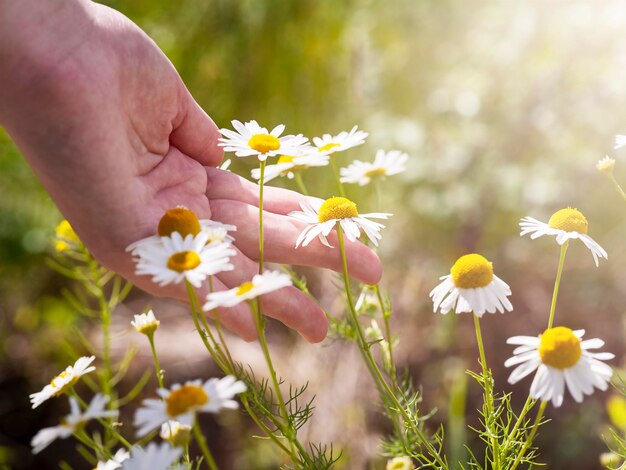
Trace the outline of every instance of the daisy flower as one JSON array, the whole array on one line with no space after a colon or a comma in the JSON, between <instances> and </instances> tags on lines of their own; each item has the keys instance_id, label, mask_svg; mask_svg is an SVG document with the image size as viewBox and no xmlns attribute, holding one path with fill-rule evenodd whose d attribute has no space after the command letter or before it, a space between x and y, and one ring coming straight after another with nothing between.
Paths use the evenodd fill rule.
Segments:
<instances>
[{"instance_id":1,"label":"daisy flower","mask_svg":"<svg viewBox=\"0 0 626 470\"><path fill-rule=\"evenodd\" d=\"M336 136L332 136L329 134L325 134L321 137L314 137L313 142L318 151L327 155L337 152L346 150L364 143L368 133L363 131L358 131L358 126L354 126L349 132L343 131Z\"/></svg>"},{"instance_id":2,"label":"daisy flower","mask_svg":"<svg viewBox=\"0 0 626 470\"><path fill-rule=\"evenodd\" d=\"M459 258L452 267L449 274L440 278L442 282L430 292L429 296L433 301L433 312L439 310L443 315L453 309L456 313L471 312L480 317L486 312L490 313L512 311L513 307L507 297L511 295L510 287L502 280L494 274L492 263L482 256L477 254L468 254Z\"/></svg>"},{"instance_id":3,"label":"daisy flower","mask_svg":"<svg viewBox=\"0 0 626 470\"><path fill-rule=\"evenodd\" d=\"M260 127L256 121L249 121L244 124L237 120L230 121L237 132L227 129L220 129L220 133L225 137L218 139L218 145L225 148L223 150L234 152L237 157L243 157L256 155L260 161L264 161L269 157L279 155L300 155L308 145L308 139L301 134L280 137L286 127L282 124L278 125L270 133L266 128Z\"/></svg>"},{"instance_id":4,"label":"daisy flower","mask_svg":"<svg viewBox=\"0 0 626 470\"><path fill-rule=\"evenodd\" d=\"M374 245L378 247L378 241L382 238L379 231L386 226L368 219L373 218L386 219L392 215L388 213L375 213L359 214L355 203L344 197L332 197L324 201L316 198L305 199L299 204L304 211L293 211L289 215L308 225L301 233L296 241L296 248L301 245L306 246L317 236L323 244L332 248L327 239L328 235L338 223L348 239L353 242L361 236L361 229Z\"/></svg>"},{"instance_id":5,"label":"daisy flower","mask_svg":"<svg viewBox=\"0 0 626 470\"><path fill-rule=\"evenodd\" d=\"M147 335L152 335L156 330L160 324L160 321L157 320L152 310L148 310L150 311L146 314L134 315L134 321L131 321L131 325L135 328L137 332Z\"/></svg>"},{"instance_id":6,"label":"daisy flower","mask_svg":"<svg viewBox=\"0 0 626 470\"><path fill-rule=\"evenodd\" d=\"M162 443L159 445L151 441L144 449L140 447L134 447L131 451L129 459L124 462L121 468L124 470L166 470L175 462L180 458L183 452L183 448L172 448L168 443Z\"/></svg>"},{"instance_id":7,"label":"daisy flower","mask_svg":"<svg viewBox=\"0 0 626 470\"><path fill-rule=\"evenodd\" d=\"M407 456L400 457L395 457L387 461L385 469L388 470L413 470L415 467L413 463L411 458Z\"/></svg>"},{"instance_id":8,"label":"daisy flower","mask_svg":"<svg viewBox=\"0 0 626 470\"><path fill-rule=\"evenodd\" d=\"M609 174L613 172L615 164L615 160L609 157L610 156L605 156L604 158L598 161L596 165L596 169L601 172Z\"/></svg>"},{"instance_id":9,"label":"daisy flower","mask_svg":"<svg viewBox=\"0 0 626 470\"><path fill-rule=\"evenodd\" d=\"M117 411L113 410L105 410L105 406L109 401L108 397L97 393L92 400L84 414L80 409L78 402L73 396L69 400L71 413L61 420L61 424L57 426L42 429L35 435L31 441L33 455L39 453L57 439L63 439L71 436L87 422L92 419L100 418L113 417L117 416Z\"/></svg>"},{"instance_id":10,"label":"daisy flower","mask_svg":"<svg viewBox=\"0 0 626 470\"><path fill-rule=\"evenodd\" d=\"M179 446L184 447L189 444L191 436L192 427L188 425L184 425L177 421L169 420L161 425L160 438L169 442L174 446Z\"/></svg>"},{"instance_id":11,"label":"daisy flower","mask_svg":"<svg viewBox=\"0 0 626 470\"><path fill-rule=\"evenodd\" d=\"M98 462L94 470L117 470L122 468L122 464L130 457L130 453L124 449L119 449L113 457L105 462Z\"/></svg>"},{"instance_id":12,"label":"daisy flower","mask_svg":"<svg viewBox=\"0 0 626 470\"><path fill-rule=\"evenodd\" d=\"M600 245L587 235L588 227L588 221L582 213L574 208L565 208L554 213L550 218L547 224L530 217L526 217L522 218L520 224L521 230L520 237L530 233L531 240L546 235L555 236L558 244L562 245L567 241L571 239L580 239L583 243L592 253L596 266L599 266L599 258L609 259L607 253Z\"/></svg>"},{"instance_id":13,"label":"daisy flower","mask_svg":"<svg viewBox=\"0 0 626 470\"><path fill-rule=\"evenodd\" d=\"M55 250L58 252L63 252L68 250L72 248L75 249L82 244L79 238L72 227L68 221L64 219L57 226L55 230Z\"/></svg>"},{"instance_id":14,"label":"daisy flower","mask_svg":"<svg viewBox=\"0 0 626 470\"><path fill-rule=\"evenodd\" d=\"M169 237L161 237L161 243L149 244L135 251L136 259L136 275L152 275L152 281L162 286L186 280L198 289L207 277L224 271L228 271L234 268L229 259L237 253L226 243L217 243L207 244L209 236L206 232L201 232L195 236L190 234L183 238L179 232L175 232Z\"/></svg>"},{"instance_id":15,"label":"daisy flower","mask_svg":"<svg viewBox=\"0 0 626 470\"><path fill-rule=\"evenodd\" d=\"M361 186L367 185L375 178L383 178L403 172L406 168L406 162L408 159L408 154L395 150L387 152L383 150L378 150L374 162L364 162L356 160L347 167L340 169L341 183L357 183Z\"/></svg>"},{"instance_id":16,"label":"daisy flower","mask_svg":"<svg viewBox=\"0 0 626 470\"><path fill-rule=\"evenodd\" d=\"M244 383L236 380L234 376L229 375L220 379L213 378L208 380L203 384L201 380L187 381L184 385L174 384L170 390L162 388L156 391L162 399L148 399L143 401L143 406L136 411L134 418L134 425L138 427L137 436L142 437L170 420L178 421L182 425L193 426L196 413L205 412L216 413L223 409L235 409L239 406L233 399L236 394L246 392L246 387Z\"/></svg>"},{"instance_id":17,"label":"daisy flower","mask_svg":"<svg viewBox=\"0 0 626 470\"><path fill-rule=\"evenodd\" d=\"M278 159L276 164L266 165L264 172L264 184L277 177L286 176L290 179L294 179L296 171L300 171L312 167L319 167L328 165L329 161L329 156L315 152L306 154L301 156L291 156L281 155ZM260 169L256 168L251 171L251 177L259 181L260 177Z\"/></svg>"},{"instance_id":18,"label":"daisy flower","mask_svg":"<svg viewBox=\"0 0 626 470\"><path fill-rule=\"evenodd\" d=\"M207 295L207 301L202 308L206 311L210 311L218 307L232 307L243 301L250 300L257 297L291 285L293 284L289 275L276 271L266 271L262 274L258 274L253 277L251 281L245 282L239 286L229 290L212 292Z\"/></svg>"},{"instance_id":19,"label":"daisy flower","mask_svg":"<svg viewBox=\"0 0 626 470\"><path fill-rule=\"evenodd\" d=\"M90 365L94 360L96 356L80 357L73 366L69 366L62 372L52 379L50 383L44 387L41 391L30 395L30 399L33 409L37 407L42 403L52 397L57 396L65 392L73 386L79 379L83 375L95 370L95 367Z\"/></svg>"},{"instance_id":20,"label":"daisy flower","mask_svg":"<svg viewBox=\"0 0 626 470\"><path fill-rule=\"evenodd\" d=\"M514 355L505 362L506 367L517 366L509 376L509 383L514 384L536 370L537 371L530 389L530 397L544 401L551 401L555 407L560 407L563 401L565 385L576 402L582 402L584 395L592 395L594 387L605 391L612 376L612 368L601 361L613 359L614 354L603 352L589 352L604 345L604 341L596 338L582 341L584 330L573 331L565 327L553 327L537 337L529 336L516 336L508 339L506 343L519 346L513 351Z\"/></svg>"},{"instance_id":21,"label":"daisy flower","mask_svg":"<svg viewBox=\"0 0 626 470\"><path fill-rule=\"evenodd\" d=\"M619 149L625 146L626 146L626 135L616 135L615 140L615 144L614 149Z\"/></svg>"},{"instance_id":22,"label":"daisy flower","mask_svg":"<svg viewBox=\"0 0 626 470\"><path fill-rule=\"evenodd\" d=\"M172 209L167 210L160 220L157 229L156 234L137 241L129 245L126 249L126 251L138 256L142 250L151 250L155 246L160 247L163 245L162 240L165 237L171 237L173 233L177 232L184 238L189 235L195 236L203 232L207 234L207 244L219 242L232 243L233 237L227 234L230 231L237 231L235 226L226 224L208 219L199 219L194 212L184 206L180 205Z\"/></svg>"}]
</instances>

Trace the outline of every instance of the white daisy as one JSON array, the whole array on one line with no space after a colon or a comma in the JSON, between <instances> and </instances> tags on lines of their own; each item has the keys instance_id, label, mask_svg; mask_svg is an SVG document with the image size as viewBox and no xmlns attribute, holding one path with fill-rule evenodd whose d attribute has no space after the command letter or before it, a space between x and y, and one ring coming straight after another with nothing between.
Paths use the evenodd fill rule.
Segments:
<instances>
[{"instance_id":1,"label":"white daisy","mask_svg":"<svg viewBox=\"0 0 626 470\"><path fill-rule=\"evenodd\" d=\"M342 131L337 136L332 136L329 134L325 134L321 137L313 137L313 143L319 152L329 155L333 153L346 150L364 143L368 133L363 131L358 131L358 126L354 126L350 132Z\"/></svg>"},{"instance_id":2,"label":"white daisy","mask_svg":"<svg viewBox=\"0 0 626 470\"><path fill-rule=\"evenodd\" d=\"M395 457L387 461L386 465L385 470L413 470L415 467L413 463L411 458L407 456L400 457Z\"/></svg>"},{"instance_id":3,"label":"white daisy","mask_svg":"<svg viewBox=\"0 0 626 470\"><path fill-rule=\"evenodd\" d=\"M225 137L219 139L218 145L224 147L224 151L230 151L235 152L235 156L242 157L257 155L260 161L265 161L267 157L279 155L300 155L308 145L308 139L301 134L280 137L286 127L282 124L277 126L270 132L265 128L261 127L255 120L244 123L234 120L231 123L237 132L227 129L220 129L220 133Z\"/></svg>"},{"instance_id":4,"label":"white daisy","mask_svg":"<svg viewBox=\"0 0 626 470\"><path fill-rule=\"evenodd\" d=\"M147 314L143 313L139 315L134 315L134 321L131 321L131 325L135 328L137 332L147 335L152 335L156 330L160 324L160 321L157 320L152 310L149 310Z\"/></svg>"},{"instance_id":5,"label":"white daisy","mask_svg":"<svg viewBox=\"0 0 626 470\"><path fill-rule=\"evenodd\" d=\"M266 165L264 172L264 184L280 176L286 176L290 179L293 179L296 171L300 171L310 167L319 167L328 165L329 161L329 157L324 154L320 154L316 152L310 152L301 156L291 156L281 155L276 164ZM251 177L259 181L260 177L260 169L256 168L251 171Z\"/></svg>"},{"instance_id":6,"label":"white daisy","mask_svg":"<svg viewBox=\"0 0 626 470\"><path fill-rule=\"evenodd\" d=\"M184 425L177 421L169 420L161 425L160 438L169 442L174 446L180 446L184 447L187 446L190 440L191 436L192 427L188 425Z\"/></svg>"},{"instance_id":7,"label":"white daisy","mask_svg":"<svg viewBox=\"0 0 626 470\"><path fill-rule=\"evenodd\" d=\"M393 214L388 213L375 213L359 214L355 203L344 197L332 197L324 201L316 198L309 198L302 201L300 205L303 211L292 211L289 215L309 225L301 233L296 241L296 248L301 245L306 246L317 236L323 244L332 248L326 237L338 223L348 239L353 242L361 236L361 229L374 245L378 247L378 242L382 237L379 231L386 226L368 219L372 218L387 219Z\"/></svg>"},{"instance_id":8,"label":"white daisy","mask_svg":"<svg viewBox=\"0 0 626 470\"><path fill-rule=\"evenodd\" d=\"M124 462L121 468L124 470L165 470L170 468L170 466L180 458L183 452L183 448L172 448L168 443L162 443L159 445L151 441L146 448L134 447L131 451L130 458Z\"/></svg>"},{"instance_id":9,"label":"white daisy","mask_svg":"<svg viewBox=\"0 0 626 470\"><path fill-rule=\"evenodd\" d=\"M605 342L597 338L582 341L584 330L573 331L565 327L553 327L537 337L527 336L516 336L508 339L507 344L519 345L513 352L514 356L505 361L505 367L517 366L509 376L509 383L514 384L536 370L537 372L530 388L530 397L544 401L551 401L556 408L563 403L565 385L576 402L582 402L584 395L592 395L594 387L605 391L612 376L612 368L601 361L613 359L613 354L604 352L594 353L589 351L602 347Z\"/></svg>"},{"instance_id":10,"label":"white daisy","mask_svg":"<svg viewBox=\"0 0 626 470\"><path fill-rule=\"evenodd\" d=\"M119 449L113 457L105 462L98 462L94 470L117 470L121 468L124 461L125 461L130 457L130 453L124 449Z\"/></svg>"},{"instance_id":11,"label":"white daisy","mask_svg":"<svg viewBox=\"0 0 626 470\"><path fill-rule=\"evenodd\" d=\"M604 158L598 161L596 165L596 169L601 172L609 174L613 172L615 164L615 160L614 159L609 157L610 156L605 156Z\"/></svg>"},{"instance_id":12,"label":"white daisy","mask_svg":"<svg viewBox=\"0 0 626 470\"><path fill-rule=\"evenodd\" d=\"M229 259L237 253L226 243L217 243L207 244L209 235L205 232L201 232L194 237L191 233L184 238L178 232L174 232L170 237L161 237L161 243L149 244L135 251L136 275L152 275L152 281L162 286L172 283L179 283L186 280L198 289L207 277L224 271L228 271L234 268Z\"/></svg>"},{"instance_id":13,"label":"white daisy","mask_svg":"<svg viewBox=\"0 0 626 470\"><path fill-rule=\"evenodd\" d=\"M554 213L550 218L547 224L530 217L526 217L522 218L520 224L521 230L520 237L530 233L530 239L535 239L544 235L548 235L555 236L558 244L562 245L567 241L571 239L580 239L583 243L592 253L596 266L599 266L599 257L608 259L607 253L600 245L587 235L588 227L588 221L582 213L574 208L565 208Z\"/></svg>"},{"instance_id":14,"label":"white daisy","mask_svg":"<svg viewBox=\"0 0 626 470\"><path fill-rule=\"evenodd\" d=\"M615 144L614 149L618 149L623 147L626 146L626 135L616 135L615 138Z\"/></svg>"},{"instance_id":15,"label":"white daisy","mask_svg":"<svg viewBox=\"0 0 626 470\"><path fill-rule=\"evenodd\" d=\"M383 178L403 172L406 168L406 163L408 159L408 154L395 150L387 152L383 150L378 150L374 162L364 162L357 160L354 161L347 167L340 169L341 183L357 183L361 186L367 185L375 178Z\"/></svg>"},{"instance_id":16,"label":"white daisy","mask_svg":"<svg viewBox=\"0 0 626 470\"><path fill-rule=\"evenodd\" d=\"M66 369L51 380L50 384L46 385L41 391L30 395L30 399L33 409L37 407L42 403L52 397L57 396L65 392L73 386L79 379L83 375L95 370L95 367L90 365L94 360L96 356L80 357L73 366L68 366Z\"/></svg>"},{"instance_id":17,"label":"white daisy","mask_svg":"<svg viewBox=\"0 0 626 470\"><path fill-rule=\"evenodd\" d=\"M207 295L207 301L202 308L206 311L210 311L218 307L232 307L243 301L249 300L291 285L293 284L289 275L276 271L266 271L262 274L258 274L253 277L251 281L245 282L239 286L229 290L212 292Z\"/></svg>"},{"instance_id":18,"label":"white daisy","mask_svg":"<svg viewBox=\"0 0 626 470\"><path fill-rule=\"evenodd\" d=\"M244 383L236 380L234 376L229 375L221 379L211 378L203 384L201 380L187 381L184 385L176 384L170 389L160 389L156 391L162 399L148 399L143 401L143 406L136 411L134 418L134 425L138 427L137 436L141 437L170 420L178 421L182 425L193 426L196 413L205 412L216 413L223 409L235 409L239 406L233 399L236 394L246 392L246 387Z\"/></svg>"},{"instance_id":19,"label":"white daisy","mask_svg":"<svg viewBox=\"0 0 626 470\"><path fill-rule=\"evenodd\" d=\"M42 429L35 435L31 441L33 455L39 453L55 440L60 438L63 439L71 436L87 422L92 419L100 418L113 417L117 416L117 411L113 410L104 410L109 399L106 395L96 394L92 400L87 409L84 413L80 410L80 406L74 397L70 397L69 401L70 405L70 414L61 420L61 424L57 426Z\"/></svg>"},{"instance_id":20,"label":"white daisy","mask_svg":"<svg viewBox=\"0 0 626 470\"><path fill-rule=\"evenodd\" d=\"M230 244L234 240L232 236L228 235L228 231L236 231L235 225L230 225L208 219L199 219L193 211L181 205L171 209L167 210L161 218L157 227L156 234L137 241L129 245L125 250L135 255L139 255L142 250L150 250L163 245L162 237L170 237L173 233L177 232L184 238L190 234L195 236L202 232L208 234L207 243L225 242Z\"/></svg>"},{"instance_id":21,"label":"white daisy","mask_svg":"<svg viewBox=\"0 0 626 470\"><path fill-rule=\"evenodd\" d=\"M490 313L512 311L513 307L507 297L511 295L510 287L502 280L494 274L492 263L482 256L477 254L468 254L459 258L452 267L449 274L440 278L442 282L430 292L429 296L433 301L433 312L439 310L443 315L453 309L456 313L471 312L480 317L486 312Z\"/></svg>"}]
</instances>

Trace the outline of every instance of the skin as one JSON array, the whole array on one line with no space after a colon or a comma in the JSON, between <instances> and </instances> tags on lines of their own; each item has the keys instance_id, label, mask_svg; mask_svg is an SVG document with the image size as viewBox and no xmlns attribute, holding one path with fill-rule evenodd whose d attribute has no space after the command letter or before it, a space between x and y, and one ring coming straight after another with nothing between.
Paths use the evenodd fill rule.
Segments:
<instances>
[{"instance_id":1,"label":"skin","mask_svg":"<svg viewBox=\"0 0 626 470\"><path fill-rule=\"evenodd\" d=\"M218 275L214 287L221 290L237 286L258 272L258 186L236 175L215 168L223 159L223 151L217 146L218 128L192 97L169 60L142 30L120 13L105 6L81 0L42 1L38 0L0 0L0 103L0 122L25 156L59 208L96 259L152 295L187 298L181 286L158 287L146 276L134 276L134 265L125 248L134 241L153 234L164 211L181 204L195 211L199 216L237 225L235 271ZM339 249L329 249L316 241L304 248L295 249L295 240L305 225L286 216L291 211L300 209L301 193L268 187L264 199L265 261L342 270ZM310 342L319 342L326 336L328 324L322 309L293 286L262 297L264 313L295 329ZM379 282L382 267L375 253L359 242L347 244L347 258L352 276L370 285ZM219 312L224 325L248 341L257 337L248 306L243 305ZM328 240L337 248L337 239L332 233Z\"/></svg>"}]
</instances>

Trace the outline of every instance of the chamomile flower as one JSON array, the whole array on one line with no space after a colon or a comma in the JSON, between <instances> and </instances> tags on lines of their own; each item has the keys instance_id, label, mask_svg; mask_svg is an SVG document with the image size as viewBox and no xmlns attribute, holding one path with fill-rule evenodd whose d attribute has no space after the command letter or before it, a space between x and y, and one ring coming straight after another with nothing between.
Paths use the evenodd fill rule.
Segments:
<instances>
[{"instance_id":1,"label":"chamomile flower","mask_svg":"<svg viewBox=\"0 0 626 470\"><path fill-rule=\"evenodd\" d=\"M50 384L46 385L41 391L30 395L30 399L33 409L37 407L42 403L52 397L60 395L72 387L79 379L83 375L95 370L95 367L90 365L94 360L96 356L80 357L73 366L68 366L66 369L51 380Z\"/></svg>"},{"instance_id":2,"label":"chamomile flower","mask_svg":"<svg viewBox=\"0 0 626 470\"><path fill-rule=\"evenodd\" d=\"M31 441L32 451L34 455L40 452L57 439L63 439L71 436L87 422L92 419L100 418L113 417L117 416L117 411L104 409L110 398L98 393L92 400L85 412L82 412L78 403L74 397L70 397L69 401L70 405L70 414L65 417L58 426L50 427L42 429L35 435Z\"/></svg>"},{"instance_id":3,"label":"chamomile flower","mask_svg":"<svg viewBox=\"0 0 626 470\"><path fill-rule=\"evenodd\" d=\"M502 280L494 274L492 263L482 256L477 254L468 254L459 258L452 267L449 274L440 278L442 282L429 293L433 301L433 312L439 310L443 315L453 309L456 313L471 312L480 317L486 312L491 313L509 311L513 308L508 298L511 294L510 287Z\"/></svg>"},{"instance_id":4,"label":"chamomile flower","mask_svg":"<svg viewBox=\"0 0 626 470\"><path fill-rule=\"evenodd\" d=\"M596 165L596 169L601 172L609 174L613 172L615 164L615 160L609 157L610 156L605 156L604 158L598 161Z\"/></svg>"},{"instance_id":5,"label":"chamomile flower","mask_svg":"<svg viewBox=\"0 0 626 470\"><path fill-rule=\"evenodd\" d=\"M505 362L506 367L517 366L509 376L509 383L514 384L536 370L537 371L530 389L530 396L541 401L551 401L556 408L562 405L565 386L576 402L582 402L584 395L592 395L594 387L605 391L612 376L612 368L602 361L613 359L614 354L603 352L589 352L603 346L605 342L597 338L582 341L584 330L573 330L560 326L548 329L538 337L528 336L516 336L508 339L506 343L519 346L513 351L514 355Z\"/></svg>"},{"instance_id":6,"label":"chamomile flower","mask_svg":"<svg viewBox=\"0 0 626 470\"><path fill-rule=\"evenodd\" d=\"M134 321L131 321L131 325L136 329L136 331L142 334L148 335L148 336L153 334L161 323L156 318L152 310L149 310L148 313L143 313L139 315L134 315Z\"/></svg>"},{"instance_id":7,"label":"chamomile flower","mask_svg":"<svg viewBox=\"0 0 626 470\"><path fill-rule=\"evenodd\" d=\"M410 457L406 456L401 457L395 457L387 461L385 469L388 470L413 470L415 467Z\"/></svg>"},{"instance_id":8,"label":"chamomile flower","mask_svg":"<svg viewBox=\"0 0 626 470\"><path fill-rule=\"evenodd\" d=\"M358 126L354 126L349 132L343 131L335 136L329 134L325 134L321 137L314 137L313 142L318 151L327 155L337 152L346 150L364 143L368 133L363 131L358 131Z\"/></svg>"},{"instance_id":9,"label":"chamomile flower","mask_svg":"<svg viewBox=\"0 0 626 470\"><path fill-rule=\"evenodd\" d=\"M55 250L58 252L64 252L72 248L77 248L82 244L79 238L72 227L68 221L64 219L57 226L55 230Z\"/></svg>"},{"instance_id":10,"label":"chamomile flower","mask_svg":"<svg viewBox=\"0 0 626 470\"><path fill-rule=\"evenodd\" d=\"M269 157L279 155L300 155L308 145L308 139L301 134L280 137L286 127L282 124L277 126L270 132L265 128L261 127L255 120L243 123L237 120L230 121L237 132L227 129L220 129L220 133L225 137L219 139L218 145L225 148L223 150L234 152L237 157L243 157L256 155L260 161L264 161Z\"/></svg>"},{"instance_id":11,"label":"chamomile flower","mask_svg":"<svg viewBox=\"0 0 626 470\"><path fill-rule=\"evenodd\" d=\"M224 271L228 271L234 268L229 259L237 253L226 243L219 243L207 244L209 236L206 232L201 232L195 236L190 234L183 238L179 232L175 232L169 237L161 237L161 243L146 245L135 251L136 259L136 275L152 275L152 281L162 286L173 283L179 283L186 280L198 289L207 277Z\"/></svg>"},{"instance_id":12,"label":"chamomile flower","mask_svg":"<svg viewBox=\"0 0 626 470\"><path fill-rule=\"evenodd\" d=\"M161 425L160 438L169 442L174 446L178 446L185 447L190 443L192 426L180 424L178 421L170 420Z\"/></svg>"},{"instance_id":13,"label":"chamomile flower","mask_svg":"<svg viewBox=\"0 0 626 470\"><path fill-rule=\"evenodd\" d=\"M364 162L357 160L354 161L347 167L340 169L341 183L357 183L361 186L367 185L374 179L394 175L405 171L408 158L408 154L395 150L387 152L379 149L373 162Z\"/></svg>"},{"instance_id":14,"label":"chamomile flower","mask_svg":"<svg viewBox=\"0 0 626 470\"><path fill-rule=\"evenodd\" d=\"M206 311L210 311L218 307L232 307L240 303L277 290L292 285L291 279L289 275L276 271L266 271L262 274L258 274L253 277L251 281L245 282L239 286L229 290L212 292L207 295L207 301L202 308Z\"/></svg>"},{"instance_id":15,"label":"chamomile flower","mask_svg":"<svg viewBox=\"0 0 626 470\"><path fill-rule=\"evenodd\" d=\"M183 448L174 448L166 443L157 444L151 441L145 448L135 447L131 450L130 458L123 463L122 470L167 470L175 462L180 458L183 452Z\"/></svg>"},{"instance_id":16,"label":"chamomile flower","mask_svg":"<svg viewBox=\"0 0 626 470\"><path fill-rule=\"evenodd\" d=\"M184 206L180 205L172 209L167 210L161 218L157 227L156 234L137 241L129 245L125 250L135 255L140 255L142 251L148 250L152 250L156 247L163 247L163 237L171 237L173 233L177 232L184 238L190 235L196 236L202 232L207 234L207 244L220 242L231 243L235 239L227 233L236 230L235 226L207 219L199 219L193 211Z\"/></svg>"},{"instance_id":17,"label":"chamomile flower","mask_svg":"<svg viewBox=\"0 0 626 470\"><path fill-rule=\"evenodd\" d=\"M130 453L124 449L119 449L113 457L105 462L98 462L94 470L117 470L122 468L122 464L130 457Z\"/></svg>"},{"instance_id":18,"label":"chamomile flower","mask_svg":"<svg viewBox=\"0 0 626 470\"><path fill-rule=\"evenodd\" d=\"M148 399L143 401L143 406L136 411L134 418L134 425L138 427L137 436L141 437L170 420L178 421L182 425L193 426L196 413L206 412L216 413L223 409L235 409L239 406L233 399L236 394L246 392L246 387L244 383L229 375L220 379L213 378L208 380L203 384L201 380L187 381L184 385L176 384L170 389L160 389L156 391L162 399Z\"/></svg>"},{"instance_id":19,"label":"chamomile flower","mask_svg":"<svg viewBox=\"0 0 626 470\"><path fill-rule=\"evenodd\" d=\"M587 235L588 227L588 221L582 213L574 208L564 208L554 213L550 218L547 224L530 217L525 217L521 219L520 226L521 228L520 237L530 233L530 239L535 239L544 235L555 236L557 244L562 245L567 241L571 239L579 239L592 253L596 266L599 266L599 258L609 259L607 253L600 245Z\"/></svg>"},{"instance_id":20,"label":"chamomile flower","mask_svg":"<svg viewBox=\"0 0 626 470\"><path fill-rule=\"evenodd\" d=\"M291 156L281 155L278 159L276 164L266 165L264 172L264 184L277 177L286 176L290 179L295 178L295 172L303 170L312 167L319 167L328 165L329 161L329 156L322 154L309 152L301 156ZM256 168L251 171L251 177L259 181L260 177L260 169Z\"/></svg>"},{"instance_id":21,"label":"chamomile flower","mask_svg":"<svg viewBox=\"0 0 626 470\"><path fill-rule=\"evenodd\" d=\"M323 244L332 248L326 237L338 223L348 239L353 242L361 236L361 229L374 245L378 247L378 242L382 237L379 231L386 226L374 221L369 218L386 219L392 215L388 213L375 213L359 214L355 203L344 197L332 197L324 201L316 198L308 198L299 203L303 211L293 211L288 215L308 225L301 233L296 241L296 248L301 245L306 246L317 236Z\"/></svg>"},{"instance_id":22,"label":"chamomile flower","mask_svg":"<svg viewBox=\"0 0 626 470\"><path fill-rule=\"evenodd\" d=\"M626 146L626 135L616 135L615 138L615 144L614 149L619 149L625 146Z\"/></svg>"}]
</instances>

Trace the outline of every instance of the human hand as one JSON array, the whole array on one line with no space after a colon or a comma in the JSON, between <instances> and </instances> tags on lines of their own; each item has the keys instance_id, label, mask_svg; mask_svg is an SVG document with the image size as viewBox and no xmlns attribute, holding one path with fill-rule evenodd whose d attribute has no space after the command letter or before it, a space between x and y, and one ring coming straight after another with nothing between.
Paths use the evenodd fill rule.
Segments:
<instances>
[{"instance_id":1,"label":"human hand","mask_svg":"<svg viewBox=\"0 0 626 470\"><path fill-rule=\"evenodd\" d=\"M231 173L214 168L224 156L216 144L219 134L214 123L195 102L170 62L149 37L123 15L102 5L80 1L66 2L52 14L41 11L47 2L28 1L9 3L0 19L0 59L5 66L0 71L0 120L30 163L61 210L95 258L146 291L159 296L186 297L180 286L157 287L148 277L135 275L132 261L125 248L130 243L154 233L160 217L168 209L181 204L195 211L200 218L209 218L236 225L234 271L219 274L213 286L220 291L248 281L258 270L258 186ZM315 242L305 248L295 249L295 241L304 225L285 214L298 209L302 194L269 187L264 198L265 260L273 262L341 269L340 253ZM314 302L293 286L262 297L264 312L300 332L309 342L321 341L327 333L327 321L322 310ZM372 285L378 281L382 270L376 254L358 242L348 244L348 264L354 277ZM249 341L256 336L253 320L246 304L219 312L224 325Z\"/></svg>"}]
</instances>

